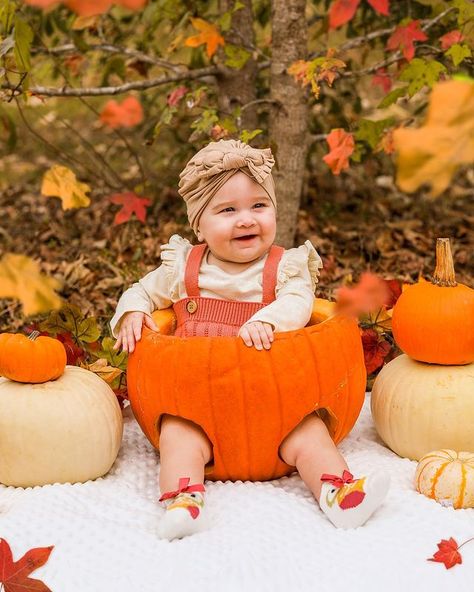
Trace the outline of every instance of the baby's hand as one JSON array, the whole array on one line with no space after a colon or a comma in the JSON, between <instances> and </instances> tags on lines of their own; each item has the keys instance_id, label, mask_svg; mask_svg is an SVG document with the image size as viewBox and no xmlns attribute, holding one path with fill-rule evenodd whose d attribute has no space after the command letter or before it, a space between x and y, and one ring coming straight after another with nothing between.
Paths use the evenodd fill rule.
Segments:
<instances>
[{"instance_id":1,"label":"baby's hand","mask_svg":"<svg viewBox=\"0 0 474 592\"><path fill-rule=\"evenodd\" d=\"M262 346L267 350L271 348L271 343L274 339L273 334L273 328L271 324L266 322L254 321L255 322L248 323L242 326L239 332L239 336L243 339L244 343L249 347L254 345L257 350L261 350Z\"/></svg>"},{"instance_id":2,"label":"baby's hand","mask_svg":"<svg viewBox=\"0 0 474 592\"><path fill-rule=\"evenodd\" d=\"M159 329L151 317L143 312L135 311L125 314L115 343L112 349L117 350L122 346L122 351L126 351L131 354L134 350L136 341L140 340L142 331L142 326L145 325L154 331L159 332Z\"/></svg>"}]
</instances>

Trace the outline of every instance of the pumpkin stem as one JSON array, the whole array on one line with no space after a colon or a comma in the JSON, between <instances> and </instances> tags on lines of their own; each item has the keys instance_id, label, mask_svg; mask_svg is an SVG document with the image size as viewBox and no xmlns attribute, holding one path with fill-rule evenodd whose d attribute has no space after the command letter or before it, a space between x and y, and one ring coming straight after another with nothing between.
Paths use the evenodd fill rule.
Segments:
<instances>
[{"instance_id":1,"label":"pumpkin stem","mask_svg":"<svg viewBox=\"0 0 474 592\"><path fill-rule=\"evenodd\" d=\"M34 330L28 337L29 340L34 341L40 334L40 332L36 330Z\"/></svg>"},{"instance_id":2,"label":"pumpkin stem","mask_svg":"<svg viewBox=\"0 0 474 592\"><path fill-rule=\"evenodd\" d=\"M454 287L458 284L455 279L455 272L449 238L438 238L436 244L436 267L433 276L432 283L439 286L446 287Z\"/></svg>"}]
</instances>

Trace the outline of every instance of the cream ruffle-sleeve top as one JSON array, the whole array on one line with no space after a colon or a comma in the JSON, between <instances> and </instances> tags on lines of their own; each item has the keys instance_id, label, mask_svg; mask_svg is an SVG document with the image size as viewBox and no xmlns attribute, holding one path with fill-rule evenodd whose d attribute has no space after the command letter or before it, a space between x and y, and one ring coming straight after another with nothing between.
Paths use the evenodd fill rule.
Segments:
<instances>
[{"instance_id":1,"label":"cream ruffle-sleeve top","mask_svg":"<svg viewBox=\"0 0 474 592\"><path fill-rule=\"evenodd\" d=\"M276 299L253 315L247 322L258 321L270 323L276 332L288 331L304 327L310 319L322 260L309 240L299 247L285 250L280 260L277 272ZM112 333L116 338L124 314L133 311L140 311L149 315L155 310L169 307L179 300L187 297L184 281L184 274L187 257L192 247L188 240L175 234L161 248L162 264L137 282L124 292L119 300L115 314L110 322ZM202 260L198 280L201 296L229 300L262 302L262 276L267 254L240 273L230 274L216 266L207 262L207 251Z\"/></svg>"}]
</instances>

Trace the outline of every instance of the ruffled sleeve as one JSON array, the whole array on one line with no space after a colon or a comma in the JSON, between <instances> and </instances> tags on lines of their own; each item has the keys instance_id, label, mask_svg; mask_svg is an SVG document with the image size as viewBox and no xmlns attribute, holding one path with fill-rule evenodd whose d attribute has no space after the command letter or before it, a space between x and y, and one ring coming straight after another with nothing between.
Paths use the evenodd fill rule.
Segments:
<instances>
[{"instance_id":1,"label":"ruffled sleeve","mask_svg":"<svg viewBox=\"0 0 474 592\"><path fill-rule=\"evenodd\" d=\"M319 280L320 270L323 266L321 258L310 241L306 240L304 244L298 247L287 250L283 255L279 265L276 291L278 292L291 278L295 278L299 276L309 278L312 288L313 294Z\"/></svg>"},{"instance_id":2,"label":"ruffled sleeve","mask_svg":"<svg viewBox=\"0 0 474 592\"><path fill-rule=\"evenodd\" d=\"M170 237L169 242L161 246L161 258L162 262L168 282L168 288L170 299L174 302L180 299L184 291L183 285L185 268L187 256L192 246L188 240L176 234Z\"/></svg>"},{"instance_id":3,"label":"ruffled sleeve","mask_svg":"<svg viewBox=\"0 0 474 592\"><path fill-rule=\"evenodd\" d=\"M322 267L322 261L316 250L309 240L299 247L287 250L281 258L277 273L277 283L275 293L276 299L253 315L245 324L256 321L265 322L271 324L276 332L295 330L306 326L311 316L314 300L315 289L318 282L319 271Z\"/></svg>"}]
</instances>

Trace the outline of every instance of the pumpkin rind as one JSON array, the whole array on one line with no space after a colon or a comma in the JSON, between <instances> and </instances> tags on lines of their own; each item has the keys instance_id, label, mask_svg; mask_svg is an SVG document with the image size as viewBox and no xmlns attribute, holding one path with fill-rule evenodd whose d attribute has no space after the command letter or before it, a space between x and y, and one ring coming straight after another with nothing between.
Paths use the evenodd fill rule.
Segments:
<instances>
[{"instance_id":1,"label":"pumpkin rind","mask_svg":"<svg viewBox=\"0 0 474 592\"><path fill-rule=\"evenodd\" d=\"M474 364L451 366L434 365L418 362L403 354L393 360L384 366L376 378L371 392L371 410L377 431L384 442L400 456L417 460L430 451L440 449L474 450Z\"/></svg>"},{"instance_id":2,"label":"pumpkin rind","mask_svg":"<svg viewBox=\"0 0 474 592\"><path fill-rule=\"evenodd\" d=\"M82 482L102 476L109 471L117 456L122 438L123 422L121 410L114 393L107 383L92 372L75 366L67 366L64 373L56 380L37 384L25 384L0 378L0 482L6 485L25 487L55 483L68 483Z\"/></svg>"},{"instance_id":3,"label":"pumpkin rind","mask_svg":"<svg viewBox=\"0 0 474 592\"><path fill-rule=\"evenodd\" d=\"M448 365L468 364L474 361L474 290L465 285L456 283L451 253L448 239L437 239L437 265L432 281L422 281L404 290L393 309L392 320L393 335L398 346L413 359L429 363Z\"/></svg>"},{"instance_id":4,"label":"pumpkin rind","mask_svg":"<svg viewBox=\"0 0 474 592\"><path fill-rule=\"evenodd\" d=\"M0 375L17 382L30 383L40 383L56 379L62 375L66 366L67 358L64 346L59 340L45 336L38 336L31 339L22 334L2 333L0 337Z\"/></svg>"},{"instance_id":5,"label":"pumpkin rind","mask_svg":"<svg viewBox=\"0 0 474 592\"><path fill-rule=\"evenodd\" d=\"M433 451L422 457L418 464L415 476L415 488L424 495L446 506L452 506L456 509L463 508L474 508L474 452L457 452L453 450L446 449Z\"/></svg>"},{"instance_id":6,"label":"pumpkin rind","mask_svg":"<svg viewBox=\"0 0 474 592\"><path fill-rule=\"evenodd\" d=\"M162 335L145 328L134 352L129 356L127 380L129 396L134 414L145 434L155 447L159 446L158 420L163 413L184 417L201 425L213 444L215 466L205 474L210 480L229 479L266 480L289 474L289 467L277 455L278 446L287 434L310 412L321 409L326 418L333 438L337 443L351 430L359 414L365 397L366 375L360 334L357 321L336 315L323 323L295 331L275 334L271 350L261 351L247 347L239 337L199 337L185 338ZM267 450L274 451L271 467L265 464ZM232 464L223 468L224 458L232 458Z\"/></svg>"}]
</instances>

